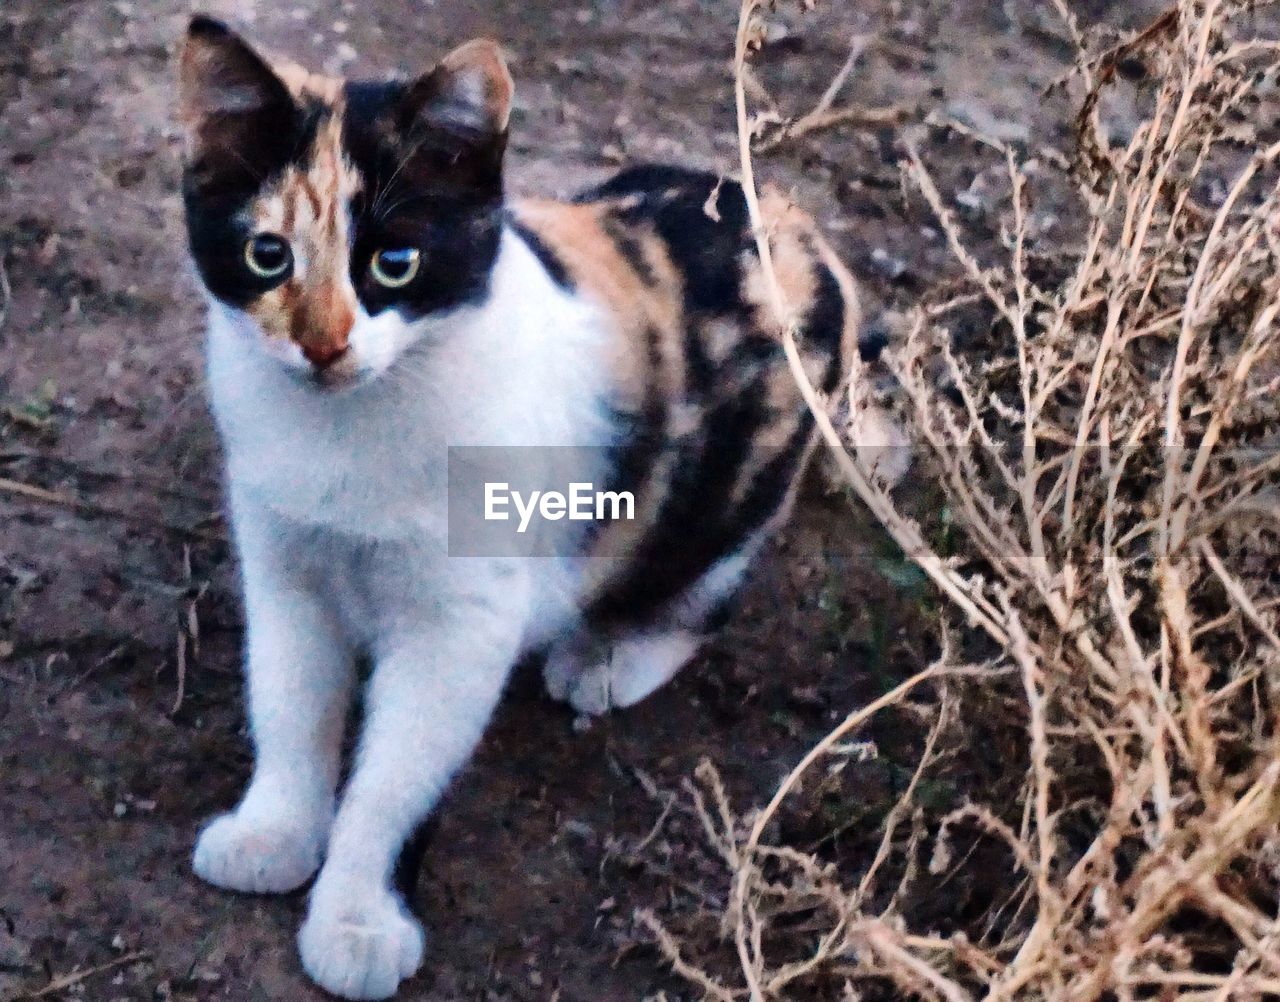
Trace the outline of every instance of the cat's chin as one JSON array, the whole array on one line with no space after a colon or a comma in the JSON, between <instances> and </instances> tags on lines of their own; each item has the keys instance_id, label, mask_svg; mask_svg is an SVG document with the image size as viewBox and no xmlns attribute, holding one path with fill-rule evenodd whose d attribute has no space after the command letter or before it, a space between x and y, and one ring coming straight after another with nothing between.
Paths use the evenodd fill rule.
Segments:
<instances>
[{"instance_id":1,"label":"cat's chin","mask_svg":"<svg viewBox=\"0 0 1280 1002\"><path fill-rule=\"evenodd\" d=\"M338 369L314 370L289 367L287 371L299 385L319 394L333 396L341 396L351 393L372 382L376 377L375 373L360 370Z\"/></svg>"}]
</instances>

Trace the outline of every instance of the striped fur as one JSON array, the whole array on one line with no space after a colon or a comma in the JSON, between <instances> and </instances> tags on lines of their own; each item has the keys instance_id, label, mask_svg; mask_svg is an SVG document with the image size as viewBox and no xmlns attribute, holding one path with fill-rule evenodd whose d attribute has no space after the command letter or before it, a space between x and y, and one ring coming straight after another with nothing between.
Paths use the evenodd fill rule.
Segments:
<instances>
[{"instance_id":1,"label":"striped fur","mask_svg":"<svg viewBox=\"0 0 1280 1002\"><path fill-rule=\"evenodd\" d=\"M636 492L640 519L615 523L594 537L591 551L602 574L583 604L591 626L624 631L656 620L707 572L785 511L814 440L813 425L786 362L739 184L715 176L663 167L642 167L629 170L571 203L526 200L512 207L517 232L532 234L549 271L608 310L615 338L610 355L616 412L628 433L615 476L615 487ZM776 191L768 191L761 203L780 283L798 322L809 377L828 393L834 392L855 349L859 318L854 283L807 216Z\"/></svg>"}]
</instances>

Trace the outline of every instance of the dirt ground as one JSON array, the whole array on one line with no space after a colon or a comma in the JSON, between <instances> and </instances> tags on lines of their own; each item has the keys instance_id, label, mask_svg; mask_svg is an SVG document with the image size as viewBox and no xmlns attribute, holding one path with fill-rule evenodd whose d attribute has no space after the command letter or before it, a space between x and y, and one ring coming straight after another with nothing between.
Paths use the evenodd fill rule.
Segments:
<instances>
[{"instance_id":1,"label":"dirt ground","mask_svg":"<svg viewBox=\"0 0 1280 1002\"><path fill-rule=\"evenodd\" d=\"M0 1000L18 998L70 973L98 970L42 998L302 1000L322 997L302 977L292 940L305 900L237 897L198 883L187 862L200 821L233 803L250 766L239 687L240 618L220 508L219 458L201 388L201 313L181 230L172 53L191 7L171 0L2 0L0 7L0 255L11 291L0 339L0 782ZM593 1002L689 997L631 922L634 907L659 906L678 890L659 864L638 863L628 851L651 831L663 808L641 779L674 790L704 755L721 766L739 803L758 801L831 723L927 657L919 583L862 516L813 488L794 522L755 572L743 606L722 638L674 684L638 708L582 730L526 676L518 677L479 753L446 799L418 888L431 939L425 970L402 990L402 999ZM841 0L803 18L779 14L759 67L785 112L805 111L845 59L852 34L875 35L845 91L852 102L915 108L902 126L845 127L773 155L764 170L820 215L864 284L869 315L906 307L947 267L945 246L920 205L902 197L896 165L904 135L913 133L962 210L982 203L981 149L958 131L919 124L931 111L1028 147L1067 146L1063 98L1043 91L1068 68L1071 49L1047 5L1030 0ZM735 153L729 64L736 7L725 0L448 3L444 0L266 3L207 0L204 9L232 20L264 44L326 69L366 75L423 68L452 44L482 33L508 45L518 85L510 174L513 190L568 193L628 159L665 159L731 169ZM1073 3L1086 23L1134 24L1150 11L1149 3Z\"/></svg>"}]
</instances>

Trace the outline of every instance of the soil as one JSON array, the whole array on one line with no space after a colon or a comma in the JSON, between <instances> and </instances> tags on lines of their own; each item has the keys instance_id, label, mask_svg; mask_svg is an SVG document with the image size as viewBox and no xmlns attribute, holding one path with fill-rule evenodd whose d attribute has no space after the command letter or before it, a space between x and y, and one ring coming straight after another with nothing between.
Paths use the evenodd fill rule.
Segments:
<instances>
[{"instance_id":1,"label":"soil","mask_svg":"<svg viewBox=\"0 0 1280 1002\"><path fill-rule=\"evenodd\" d=\"M301 1000L323 997L302 977L292 940L305 897L251 898L217 892L191 875L188 854L201 821L233 804L249 768L238 668L241 622L220 504L219 456L201 385L201 309L181 229L172 55L190 7L166 0L5 0L0 11L0 259L10 292L0 337L0 958L0 999L14 999L72 973L74 983L43 998ZM680 888L662 866L632 852L662 816L663 798L706 756L718 765L738 806L765 799L796 758L838 720L930 656L923 586L864 516L815 479L795 519L754 572L743 605L721 638L673 684L639 707L584 727L542 696L529 671L518 675L482 747L445 800L417 889L430 932L429 960L401 999L594 1002L690 997L631 919L635 907L662 907ZM1045 90L1069 69L1072 47L1047 5L1024 0L845 0L806 15L775 14L758 73L788 115L811 107L846 57L853 34L874 34L843 95L857 104L911 108L900 125L847 126L783 147L760 167L819 215L863 283L869 317L907 308L950 267L944 242L918 200L904 198L897 173L905 136L914 136L946 192L969 192L959 206L980 214L991 154L962 131L922 122L930 112L1000 136L1031 152L1070 146L1065 95ZM446 3L441 0L327 0L290 4L206 0L205 10L230 19L263 44L326 70L368 75L422 69L452 44L483 33L508 45L518 86L509 179L515 192L570 193L627 161L662 159L730 170L737 161L729 68L736 8L723 0ZM1134 26L1152 13L1151 3L1074 3L1084 22ZM886 727L871 736L910 763L914 732ZM882 796L883 770L865 779L866 802Z\"/></svg>"}]
</instances>

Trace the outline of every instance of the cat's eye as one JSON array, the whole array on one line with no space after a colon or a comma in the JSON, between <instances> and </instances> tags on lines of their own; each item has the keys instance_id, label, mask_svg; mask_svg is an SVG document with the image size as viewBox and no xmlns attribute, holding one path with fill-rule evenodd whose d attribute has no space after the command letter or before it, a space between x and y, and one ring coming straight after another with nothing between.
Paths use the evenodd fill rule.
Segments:
<instances>
[{"instance_id":1,"label":"cat's eye","mask_svg":"<svg viewBox=\"0 0 1280 1002\"><path fill-rule=\"evenodd\" d=\"M261 233L251 238L245 245L245 261L250 271L259 278L267 280L275 279L285 274L292 262L292 253L288 243L283 237L269 233Z\"/></svg>"},{"instance_id":2,"label":"cat's eye","mask_svg":"<svg viewBox=\"0 0 1280 1002\"><path fill-rule=\"evenodd\" d=\"M381 249L373 255L370 264L370 272L375 281L385 287L393 289L401 288L409 284L417 274L420 263L420 252L416 249L410 248Z\"/></svg>"}]
</instances>

